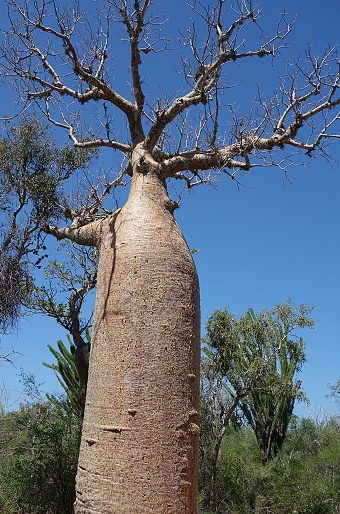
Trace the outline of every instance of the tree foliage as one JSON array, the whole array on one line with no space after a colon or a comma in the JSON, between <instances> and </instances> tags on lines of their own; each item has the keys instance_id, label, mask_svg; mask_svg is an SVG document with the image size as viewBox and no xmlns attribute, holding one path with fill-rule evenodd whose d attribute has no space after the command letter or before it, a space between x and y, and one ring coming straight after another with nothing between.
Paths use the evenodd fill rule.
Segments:
<instances>
[{"instance_id":1,"label":"tree foliage","mask_svg":"<svg viewBox=\"0 0 340 514\"><path fill-rule=\"evenodd\" d=\"M89 363L89 332L92 321L92 306L88 309L90 313L86 317L84 313L86 301L89 293L93 290L96 284L97 272L97 254L95 250L71 245L65 242L60 250L66 250L67 258L63 261L52 260L47 263L44 272L44 282L38 286L37 281L31 286L30 293L24 302L24 306L31 312L41 313L52 318L68 332L73 352L71 360L76 369L76 374L71 381L76 380L79 386L77 392L78 402L83 410L85 403ZM62 362L70 357L67 349L63 346L58 358L62 359L58 363L59 368L63 366ZM72 374L74 370L66 370Z\"/></svg>"},{"instance_id":2,"label":"tree foliage","mask_svg":"<svg viewBox=\"0 0 340 514\"><path fill-rule=\"evenodd\" d=\"M21 511L30 514L72 514L75 495L75 479L80 439L81 425L80 418L70 410L64 407L62 402L57 403L48 401L22 406L19 411L2 415L0 419L0 459L1 463L0 476L0 509L3 514L16 514Z\"/></svg>"},{"instance_id":3,"label":"tree foliage","mask_svg":"<svg viewBox=\"0 0 340 514\"><path fill-rule=\"evenodd\" d=\"M313 322L309 315L311 310L303 305L296 308L289 302L279 305L271 311L264 310L257 315L250 308L244 316L237 319L226 310L215 312L207 322L206 351L209 358L206 362L208 376L216 374L226 385L231 396L254 432L261 450L262 459L265 462L275 457L282 446L296 399L302 398L300 383L295 377L305 359L303 339L295 334L296 330L313 327Z\"/></svg>"},{"instance_id":4,"label":"tree foliage","mask_svg":"<svg viewBox=\"0 0 340 514\"><path fill-rule=\"evenodd\" d=\"M29 295L25 302L25 306L30 312L43 314L56 320L56 322L68 332L72 339L73 344L77 347L85 344L84 335L91 327L92 315L91 307L87 316L82 312L88 294L95 288L97 269L97 253L95 249L73 245L67 241L59 245L58 250L59 260L49 260L45 265L43 278L34 282Z\"/></svg>"},{"instance_id":5,"label":"tree foliage","mask_svg":"<svg viewBox=\"0 0 340 514\"><path fill-rule=\"evenodd\" d=\"M5 138L0 140L0 226L1 230L0 249L0 330L5 331L17 320L21 305L26 301L33 287L31 272L32 267L40 268L43 260L47 257L45 241L46 237L45 228L53 220L58 220L64 217L63 205L66 199L61 186L78 169L84 167L90 157L89 152L68 146L59 148L50 137L46 127L35 117L25 117L21 123L10 127Z\"/></svg>"}]
</instances>

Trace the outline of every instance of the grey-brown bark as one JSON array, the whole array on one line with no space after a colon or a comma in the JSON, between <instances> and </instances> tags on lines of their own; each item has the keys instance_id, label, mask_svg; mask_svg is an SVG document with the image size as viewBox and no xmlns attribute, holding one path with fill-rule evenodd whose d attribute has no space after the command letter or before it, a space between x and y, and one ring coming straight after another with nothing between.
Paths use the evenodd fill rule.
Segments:
<instances>
[{"instance_id":1,"label":"grey-brown bark","mask_svg":"<svg viewBox=\"0 0 340 514\"><path fill-rule=\"evenodd\" d=\"M197 276L190 252L173 218L171 205L162 180L153 172L146 175L136 172L127 204L111 221L103 224L99 246L100 254L92 354L77 483L76 514L98 512L128 514L135 513L194 514L196 509L198 451L199 341L199 296Z\"/></svg>"}]
</instances>

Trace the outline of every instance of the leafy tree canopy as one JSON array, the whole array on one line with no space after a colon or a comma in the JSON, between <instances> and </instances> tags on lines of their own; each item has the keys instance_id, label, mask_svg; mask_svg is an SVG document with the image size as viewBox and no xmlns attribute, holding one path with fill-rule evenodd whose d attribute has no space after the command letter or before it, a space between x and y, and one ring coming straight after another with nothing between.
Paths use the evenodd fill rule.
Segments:
<instances>
[{"instance_id":1,"label":"leafy tree canopy","mask_svg":"<svg viewBox=\"0 0 340 514\"><path fill-rule=\"evenodd\" d=\"M282 446L286 432L293 410L295 400L303 398L301 390L301 382L295 379L295 375L300 369L305 359L304 340L295 333L301 329L313 327L314 322L310 317L311 309L303 305L295 308L290 301L279 305L272 310L264 310L256 315L252 309L238 319L227 310L215 312L207 322L207 335L205 341L205 353L207 357L204 364L208 380L222 380L234 401L234 408L239 407L243 415L254 431L261 449L263 461L266 461L274 457Z\"/></svg>"},{"instance_id":2,"label":"leafy tree canopy","mask_svg":"<svg viewBox=\"0 0 340 514\"><path fill-rule=\"evenodd\" d=\"M47 258L45 241L46 237L45 227L54 220L65 218L67 214L67 198L62 188L62 184L71 177L76 170L83 168L94 154L84 149L76 149L70 146L58 147L49 135L47 129L36 117L25 117L21 123L10 127L5 138L0 140L0 279L0 330L4 331L12 326L19 316L20 306L28 295L32 287L31 267L39 268L43 259Z\"/></svg>"}]
</instances>

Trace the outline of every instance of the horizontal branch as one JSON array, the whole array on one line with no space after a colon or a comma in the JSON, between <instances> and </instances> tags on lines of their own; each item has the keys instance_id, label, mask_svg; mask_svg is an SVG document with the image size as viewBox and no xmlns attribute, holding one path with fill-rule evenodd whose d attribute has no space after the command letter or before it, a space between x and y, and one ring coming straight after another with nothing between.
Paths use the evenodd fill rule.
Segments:
<instances>
[{"instance_id":1,"label":"horizontal branch","mask_svg":"<svg viewBox=\"0 0 340 514\"><path fill-rule=\"evenodd\" d=\"M119 207L115 212L96 220L87 222L87 224L77 225L75 221L73 226L59 228L55 226L49 225L44 228L45 233L53 236L58 240L67 239L81 245L88 246L98 246L99 244L103 225L107 220L111 221L117 217L121 209Z\"/></svg>"},{"instance_id":2,"label":"horizontal branch","mask_svg":"<svg viewBox=\"0 0 340 514\"><path fill-rule=\"evenodd\" d=\"M329 138L339 138L339 134L329 134L327 131L331 125L340 119L340 114L333 117L329 122L325 124L325 128L317 135L312 143L296 141L296 137L306 122L312 117L323 111L327 111L335 107L340 104L340 99L336 99L331 101L328 100L304 113L299 113L290 125L279 133L276 131L269 137L264 137L258 136L256 132L245 134L241 140L227 146L204 151L197 149L178 153L164 158L160 166L163 174L168 177L175 177L180 173L187 170L193 172L201 170L208 170L214 168L222 169L226 168L244 170L248 170L258 164L251 164L250 157L254 151L259 152L267 152L277 148L282 148L286 145L304 149L309 153L318 147L322 139ZM236 159L240 157L245 160Z\"/></svg>"},{"instance_id":3,"label":"horizontal branch","mask_svg":"<svg viewBox=\"0 0 340 514\"><path fill-rule=\"evenodd\" d=\"M88 246L97 246L99 242L100 233L103 220L101 219L80 227L72 227L72 226L60 228L50 225L46 226L44 230L46 234L54 236L58 240L67 239L81 245Z\"/></svg>"}]
</instances>

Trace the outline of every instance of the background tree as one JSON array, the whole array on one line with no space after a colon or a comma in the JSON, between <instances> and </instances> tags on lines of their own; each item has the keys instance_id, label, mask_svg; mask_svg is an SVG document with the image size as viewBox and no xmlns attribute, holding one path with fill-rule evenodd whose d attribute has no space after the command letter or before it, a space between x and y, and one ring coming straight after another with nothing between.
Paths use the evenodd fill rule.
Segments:
<instances>
[{"instance_id":1,"label":"background tree","mask_svg":"<svg viewBox=\"0 0 340 514\"><path fill-rule=\"evenodd\" d=\"M63 249L67 256L63 261L48 261L42 280L32 273L32 267L37 272L48 258L46 242L45 226L49 221L67 217L68 209L68 199L60 186L80 169L85 173L85 165L95 153L66 146L60 149L51 140L47 130L37 118L25 117L20 124L12 127L0 144L0 195L2 202L0 209L2 227L0 244L1 248L0 260L1 264L0 281L0 330L4 331L14 325L19 315L27 310L46 314L54 319L71 334L75 347L75 353L79 375L81 379L80 403L84 408L88 370L88 351L87 342L81 335L89 327L91 319L82 319L81 313L86 296L96 285L96 256L94 250L67 246L63 244Z\"/></svg>"},{"instance_id":2,"label":"background tree","mask_svg":"<svg viewBox=\"0 0 340 514\"><path fill-rule=\"evenodd\" d=\"M305 358L303 339L296 336L295 331L312 327L314 323L309 316L311 309L303 305L296 308L290 302L276 306L272 311L264 310L256 316L251 309L238 320L227 311L216 311L208 321L206 343L211 351L208 365L211 373L217 373L226 383L226 387L247 421L254 431L261 451L262 459L264 463L276 456L282 447L293 411L295 401L302 398L301 383L296 377L296 373L300 370Z\"/></svg>"},{"instance_id":3,"label":"background tree","mask_svg":"<svg viewBox=\"0 0 340 514\"><path fill-rule=\"evenodd\" d=\"M84 167L90 156L89 152L68 146L59 149L48 135L47 130L38 119L26 117L21 124L14 126L9 129L6 137L0 140L0 225L1 229L0 250L0 330L4 331L15 323L19 315L20 308L27 299L33 286L30 266L40 268L43 260L47 257L45 243L46 237L44 226L52 219L61 219L66 198L61 189L61 184L67 180L80 168Z\"/></svg>"},{"instance_id":4,"label":"background tree","mask_svg":"<svg viewBox=\"0 0 340 514\"><path fill-rule=\"evenodd\" d=\"M331 394L331 396L334 396L336 400L337 403L340 403L340 379L338 379L336 383L330 386Z\"/></svg>"},{"instance_id":5,"label":"background tree","mask_svg":"<svg viewBox=\"0 0 340 514\"><path fill-rule=\"evenodd\" d=\"M2 353L0 353L0 360L7 361L5 362L12 363L12 359L16 352L12 349L13 350L6 351L2 351Z\"/></svg>"},{"instance_id":6,"label":"background tree","mask_svg":"<svg viewBox=\"0 0 340 514\"><path fill-rule=\"evenodd\" d=\"M310 156L337 135L332 128L339 118L333 109L338 105L339 71L334 49L329 49L317 59L308 52L305 66L298 62L273 99L266 101L258 94L258 107L247 117L237 116L234 108L224 108L220 97L226 87L227 68L231 76L234 63L277 56L291 30L284 16L273 34L268 36L260 25L260 13L245 0L238 4L239 14L227 10L223 0L201 6L194 4L194 13L199 21L184 37L183 81L160 99L151 98L142 77L142 62L165 47L156 5L150 0L113 0L97 2L88 19L81 13L79 4L35 2L31 5L17 0L7 0L10 26L4 40L1 61L3 75L14 78L26 107L34 102L54 125L65 130L75 145L82 149L108 147L124 153L126 165L121 168L115 180L91 189L89 199L82 210L67 209L70 226L48 223L44 231L60 239L66 238L80 244L97 246L100 252L92 356L78 475L76 513L128 511L137 505L140 512L196 513L199 368L199 305L197 276L190 253L173 217L174 204L169 199L165 183L170 179L183 180L189 187L212 180L215 173L225 173L234 179L239 171L247 171L261 165L284 167L285 148L297 149ZM120 94L114 84L110 61L113 51L126 55L125 41L128 47L131 91ZM132 177L128 201L121 210L111 213L101 203L113 186L122 182L123 177ZM126 30L120 46L115 29L119 23ZM283 150L282 157L275 161L275 150ZM232 122L231 130L226 130L225 118ZM119 128L119 120L124 120L127 130Z\"/></svg>"},{"instance_id":7,"label":"background tree","mask_svg":"<svg viewBox=\"0 0 340 514\"><path fill-rule=\"evenodd\" d=\"M282 450L275 460L263 467L255 436L251 429L229 427L222 446L219 464L218 486L220 490L219 514L253 514L256 507L259 512L268 510L290 514L295 510L304 514L333 514L339 510L340 503L339 492L340 469L339 462L339 419L333 418L321 422L310 419L294 420L290 427ZM80 429L66 404L60 403L57 409L55 403L40 404L35 401L17 411L8 413L0 405L0 507L2 514L17 514L22 511L28 514L61 514L71 512L74 495L74 485ZM200 489L200 513L205 514L213 513L206 499L206 490Z\"/></svg>"}]
</instances>

